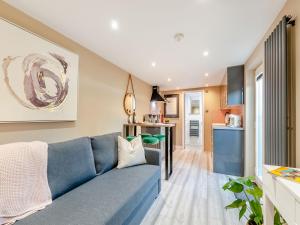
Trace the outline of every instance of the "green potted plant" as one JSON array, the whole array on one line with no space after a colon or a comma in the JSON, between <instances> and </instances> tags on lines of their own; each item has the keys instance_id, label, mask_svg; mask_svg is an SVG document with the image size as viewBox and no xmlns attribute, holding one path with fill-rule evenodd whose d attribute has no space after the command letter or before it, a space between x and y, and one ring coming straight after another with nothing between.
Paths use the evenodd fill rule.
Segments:
<instances>
[{"instance_id":1,"label":"green potted plant","mask_svg":"<svg viewBox=\"0 0 300 225\"><path fill-rule=\"evenodd\" d=\"M254 182L255 178L253 177L247 177L245 178L230 179L223 187L223 190L227 190L237 194L239 194L236 200L231 203L224 208L229 209L239 209L239 220L244 216L247 220L249 225L263 225L263 217L261 201L263 193L261 188ZM248 210L248 213L245 212Z\"/></svg>"},{"instance_id":2,"label":"green potted plant","mask_svg":"<svg viewBox=\"0 0 300 225\"><path fill-rule=\"evenodd\" d=\"M227 209L239 209L239 221L244 216L247 220L247 225L263 225L262 199L263 193L262 189L255 183L255 177L246 177L244 178L231 179L223 186L223 190L227 190L235 193L237 199L230 204L225 207ZM281 225L286 224L277 210L275 209L274 221L274 225Z\"/></svg>"}]
</instances>

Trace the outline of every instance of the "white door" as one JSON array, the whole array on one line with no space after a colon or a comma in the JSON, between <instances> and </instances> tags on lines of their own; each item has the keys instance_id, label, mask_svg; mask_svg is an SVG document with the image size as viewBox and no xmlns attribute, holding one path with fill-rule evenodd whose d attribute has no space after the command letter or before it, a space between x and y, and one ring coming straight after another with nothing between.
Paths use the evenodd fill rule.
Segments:
<instances>
[{"instance_id":1,"label":"white door","mask_svg":"<svg viewBox=\"0 0 300 225\"><path fill-rule=\"evenodd\" d=\"M184 106L184 115L185 113L184 120L184 133L185 145L189 146L202 147L203 147L203 102L203 92L201 91L199 92L193 92L185 93L184 98L185 103Z\"/></svg>"}]
</instances>

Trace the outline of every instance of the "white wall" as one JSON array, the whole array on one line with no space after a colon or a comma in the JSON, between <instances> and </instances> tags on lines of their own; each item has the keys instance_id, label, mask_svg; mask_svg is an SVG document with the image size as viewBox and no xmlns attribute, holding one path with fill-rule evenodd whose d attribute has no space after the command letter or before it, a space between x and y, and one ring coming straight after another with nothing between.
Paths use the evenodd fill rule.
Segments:
<instances>
[{"instance_id":1,"label":"white wall","mask_svg":"<svg viewBox=\"0 0 300 225\"><path fill-rule=\"evenodd\" d=\"M50 142L55 142L82 136L90 136L103 134L122 130L122 125L127 122L127 116L123 108L123 99L126 89L128 73L97 55L39 22L27 15L19 11L2 1L0 1L0 16L37 34L74 52L79 55L79 89L78 112L78 120L75 122L14 123L8 124L0 124L0 144L10 142L40 140ZM140 121L144 113L149 113L149 104L151 93L151 86L133 76L133 82L137 99L137 116Z\"/></svg>"}]
</instances>

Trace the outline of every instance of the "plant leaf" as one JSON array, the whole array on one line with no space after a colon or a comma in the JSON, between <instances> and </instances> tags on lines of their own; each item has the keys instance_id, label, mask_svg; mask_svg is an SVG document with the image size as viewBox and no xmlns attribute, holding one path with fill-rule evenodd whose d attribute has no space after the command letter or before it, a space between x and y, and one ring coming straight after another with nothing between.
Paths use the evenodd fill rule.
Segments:
<instances>
[{"instance_id":1,"label":"plant leaf","mask_svg":"<svg viewBox=\"0 0 300 225\"><path fill-rule=\"evenodd\" d=\"M244 190L244 186L241 184L237 182L233 182L232 185L227 189L230 190L232 192L236 193L240 193Z\"/></svg>"},{"instance_id":2,"label":"plant leaf","mask_svg":"<svg viewBox=\"0 0 300 225\"><path fill-rule=\"evenodd\" d=\"M282 225L280 218L280 216L277 210L275 210L274 221L274 225Z\"/></svg>"},{"instance_id":3,"label":"plant leaf","mask_svg":"<svg viewBox=\"0 0 300 225\"><path fill-rule=\"evenodd\" d=\"M239 220L241 220L241 219L244 215L246 211L247 207L246 203L245 205L243 205L239 213Z\"/></svg>"},{"instance_id":4,"label":"plant leaf","mask_svg":"<svg viewBox=\"0 0 300 225\"><path fill-rule=\"evenodd\" d=\"M230 180L228 182L224 184L222 188L224 189L222 190L227 190L232 184L232 182L234 181Z\"/></svg>"},{"instance_id":5,"label":"plant leaf","mask_svg":"<svg viewBox=\"0 0 300 225\"><path fill-rule=\"evenodd\" d=\"M244 185L248 187L253 187L255 185L252 180L248 177L244 178L243 176L242 178L238 178L236 181L240 182L239 183Z\"/></svg>"},{"instance_id":6,"label":"plant leaf","mask_svg":"<svg viewBox=\"0 0 300 225\"><path fill-rule=\"evenodd\" d=\"M258 222L254 220L256 219L257 220L261 222L256 224L262 224L263 219L262 208L260 202L253 200L252 200L249 202L252 213L256 216L255 217L253 220L256 222Z\"/></svg>"},{"instance_id":7,"label":"plant leaf","mask_svg":"<svg viewBox=\"0 0 300 225\"><path fill-rule=\"evenodd\" d=\"M246 205L246 204L245 200L238 199L234 201L230 204L225 207L225 209L228 209L239 208L245 205Z\"/></svg>"},{"instance_id":8,"label":"plant leaf","mask_svg":"<svg viewBox=\"0 0 300 225\"><path fill-rule=\"evenodd\" d=\"M262 225L263 221L262 218L258 217L255 217L254 220L257 225Z\"/></svg>"},{"instance_id":9,"label":"plant leaf","mask_svg":"<svg viewBox=\"0 0 300 225\"><path fill-rule=\"evenodd\" d=\"M249 218L251 219L249 220L254 220L255 216L253 213L251 214L250 214Z\"/></svg>"},{"instance_id":10,"label":"plant leaf","mask_svg":"<svg viewBox=\"0 0 300 225\"><path fill-rule=\"evenodd\" d=\"M274 207L275 211L274 218L274 225L281 225L286 224L286 222L282 217L276 207Z\"/></svg>"},{"instance_id":11,"label":"plant leaf","mask_svg":"<svg viewBox=\"0 0 300 225\"><path fill-rule=\"evenodd\" d=\"M247 189L246 192L247 194L251 195L255 198L258 199L262 198L263 193L262 189L257 186L255 186L251 189Z\"/></svg>"},{"instance_id":12,"label":"plant leaf","mask_svg":"<svg viewBox=\"0 0 300 225\"><path fill-rule=\"evenodd\" d=\"M247 178L253 182L257 179L256 178L255 176L248 176Z\"/></svg>"}]
</instances>

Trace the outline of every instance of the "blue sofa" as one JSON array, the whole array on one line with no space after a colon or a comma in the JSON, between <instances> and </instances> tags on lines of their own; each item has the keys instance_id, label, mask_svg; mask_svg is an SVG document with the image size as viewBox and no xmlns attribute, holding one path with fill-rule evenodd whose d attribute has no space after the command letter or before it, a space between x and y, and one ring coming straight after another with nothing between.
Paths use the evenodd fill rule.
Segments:
<instances>
[{"instance_id":1,"label":"blue sofa","mask_svg":"<svg viewBox=\"0 0 300 225\"><path fill-rule=\"evenodd\" d=\"M135 225L140 224L147 211L160 192L161 172L160 152L152 149L145 149L147 164L140 165L122 169L117 169L117 138L120 133L115 133L91 138L85 137L65 142L53 144L49 144L48 153L48 181L52 195L53 203L44 209L16 222L16 225L126 225Z\"/></svg>"}]
</instances>

